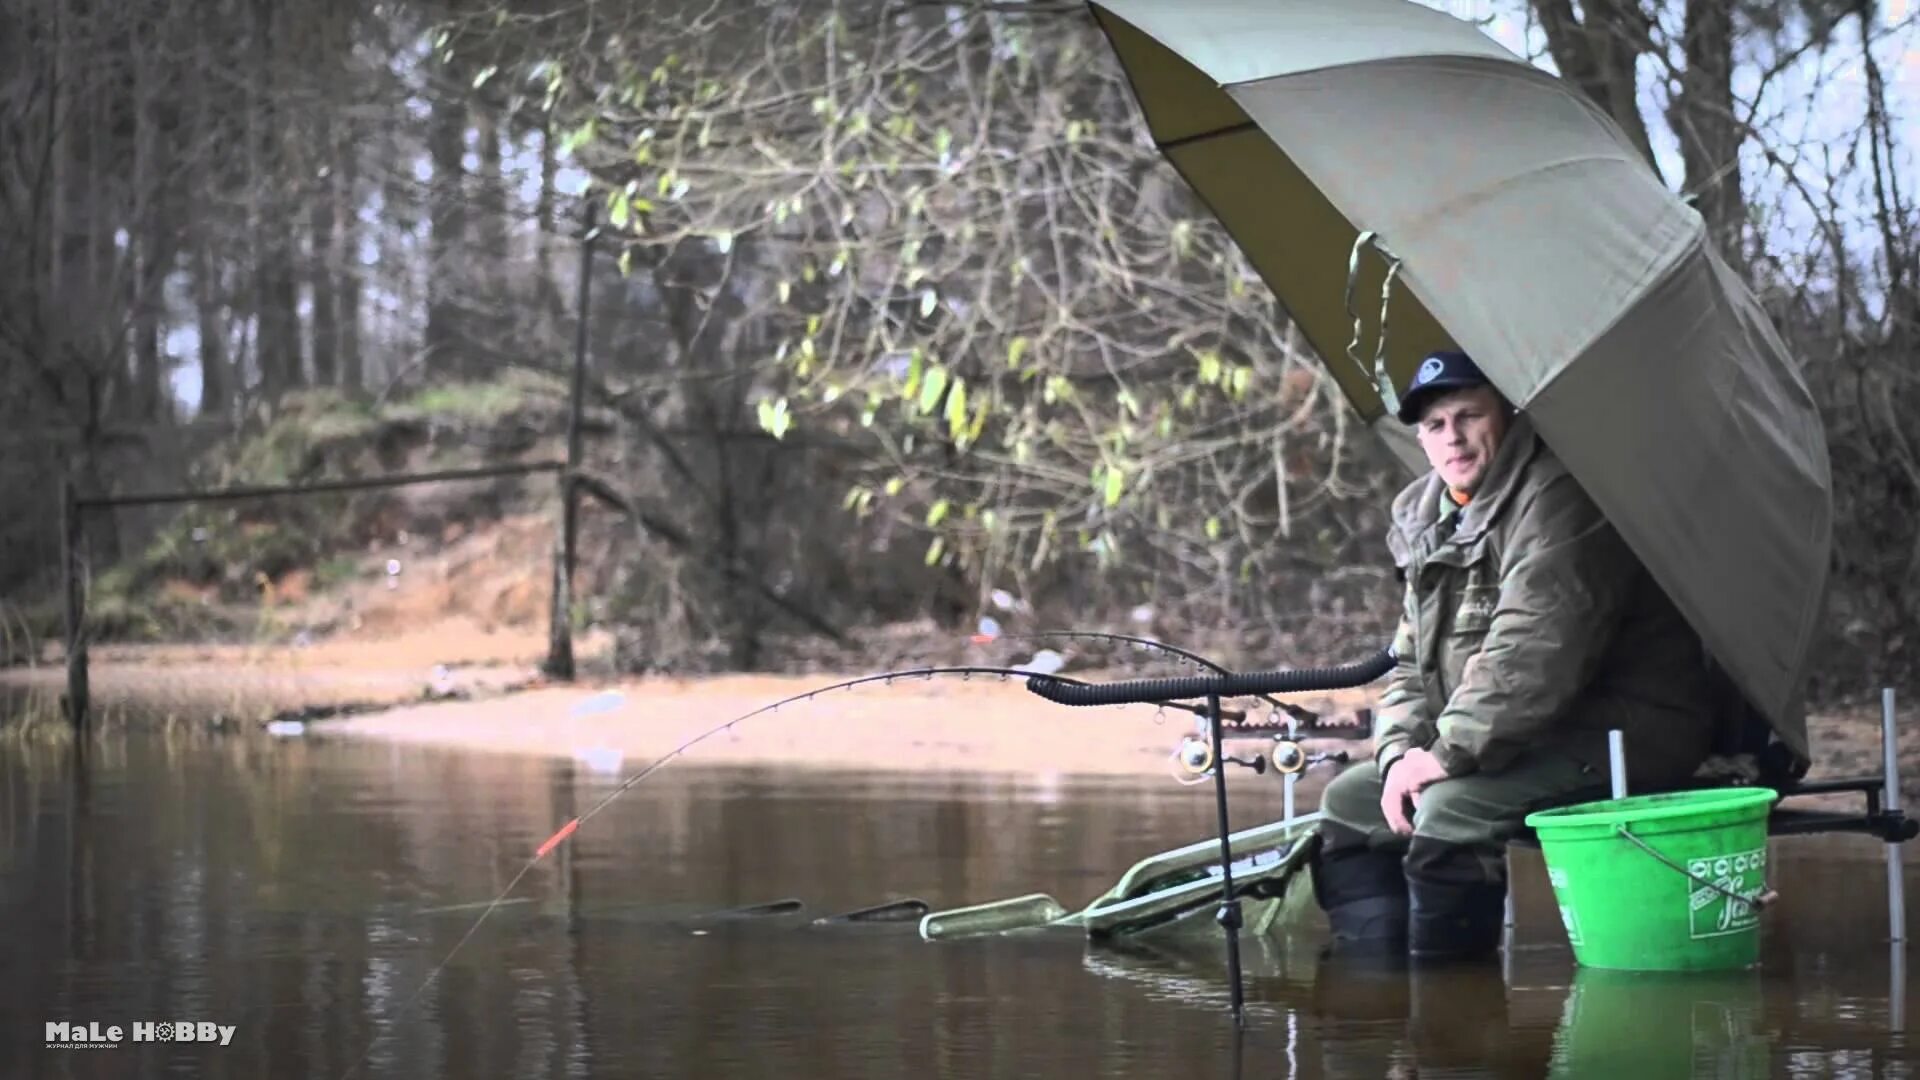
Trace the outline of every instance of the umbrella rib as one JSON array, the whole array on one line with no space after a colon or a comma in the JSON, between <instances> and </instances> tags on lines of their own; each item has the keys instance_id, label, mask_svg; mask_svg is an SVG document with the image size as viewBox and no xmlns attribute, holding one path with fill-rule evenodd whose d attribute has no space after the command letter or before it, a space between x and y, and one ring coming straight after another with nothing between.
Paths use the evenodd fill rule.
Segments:
<instances>
[{"instance_id":1,"label":"umbrella rib","mask_svg":"<svg viewBox=\"0 0 1920 1080\"><path fill-rule=\"evenodd\" d=\"M1257 124L1250 119L1234 125L1165 142L1155 143L1162 152L1167 152L1193 144L1224 136L1236 134L1257 128Z\"/></svg>"}]
</instances>

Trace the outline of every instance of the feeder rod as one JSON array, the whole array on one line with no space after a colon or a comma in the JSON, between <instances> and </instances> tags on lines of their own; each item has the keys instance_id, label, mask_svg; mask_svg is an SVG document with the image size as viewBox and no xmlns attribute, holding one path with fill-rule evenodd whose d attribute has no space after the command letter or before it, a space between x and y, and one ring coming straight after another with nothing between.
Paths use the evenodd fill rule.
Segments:
<instances>
[{"instance_id":1,"label":"feeder rod","mask_svg":"<svg viewBox=\"0 0 1920 1080\"><path fill-rule=\"evenodd\" d=\"M1900 809L1900 787L1898 772L1895 712L1895 689L1886 686L1882 691L1883 763L1883 811L1890 814ZM1897 943L1904 942L1906 935L1904 899L1904 879L1900 843L1890 842L1886 845L1890 941Z\"/></svg>"},{"instance_id":2,"label":"feeder rod","mask_svg":"<svg viewBox=\"0 0 1920 1080\"><path fill-rule=\"evenodd\" d=\"M1611 789L1612 798L1617 799L1627 797L1627 776L1624 749L1623 732L1617 728L1608 731Z\"/></svg>"}]
</instances>

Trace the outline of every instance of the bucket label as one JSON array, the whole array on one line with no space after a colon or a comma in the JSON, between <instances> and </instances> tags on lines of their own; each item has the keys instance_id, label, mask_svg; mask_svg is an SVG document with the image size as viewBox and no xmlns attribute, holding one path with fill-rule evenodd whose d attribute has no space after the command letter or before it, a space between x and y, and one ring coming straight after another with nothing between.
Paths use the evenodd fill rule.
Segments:
<instances>
[{"instance_id":1,"label":"bucket label","mask_svg":"<svg viewBox=\"0 0 1920 1080\"><path fill-rule=\"evenodd\" d=\"M1695 940L1729 935L1752 929L1758 922L1757 913L1750 903L1729 897L1719 889L1743 895L1759 892L1764 882L1767 851L1764 847L1740 853L1688 860L1688 871L1696 880L1689 883L1690 937ZM1707 887L1702 881L1710 882L1719 888Z\"/></svg>"},{"instance_id":2,"label":"bucket label","mask_svg":"<svg viewBox=\"0 0 1920 1080\"><path fill-rule=\"evenodd\" d=\"M1550 884L1555 892L1559 911L1570 945L1578 946L1583 943L1576 914L1572 906L1565 902L1569 885L1569 877L1563 869L1555 867L1548 867L1547 872Z\"/></svg>"}]
</instances>

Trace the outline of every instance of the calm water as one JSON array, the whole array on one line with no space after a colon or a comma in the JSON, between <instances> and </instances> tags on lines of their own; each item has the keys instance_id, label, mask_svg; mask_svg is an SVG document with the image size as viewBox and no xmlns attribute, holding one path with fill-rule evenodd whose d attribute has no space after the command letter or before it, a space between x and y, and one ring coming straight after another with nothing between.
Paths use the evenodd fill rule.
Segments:
<instances>
[{"instance_id":1,"label":"calm water","mask_svg":"<svg viewBox=\"0 0 1920 1080\"><path fill-rule=\"evenodd\" d=\"M389 747L308 736L302 739L121 737L100 743L81 784L65 750L0 749L0 1076L342 1077L372 1048L361 1075L420 1077L1164 1077L1597 1076L1601 1077L1914 1076L1913 1014L1889 953L1880 848L1869 841L1775 841L1783 904L1769 917L1761 972L1670 981L1575 972L1535 857L1520 858L1517 946L1507 964L1415 980L1328 968L1308 945L1251 951L1249 1030L1233 1039L1219 955L1179 959L1091 950L1075 936L923 944L911 925L814 928L810 918L907 895L947 907L1044 890L1077 907L1142 855L1208 835L1211 788L1159 783L1035 785L967 775L917 778L706 770L681 761L631 790L532 872L425 991L420 987L472 925L476 910L432 911L494 897L554 827L598 801L614 780L572 763ZM56 1021L196 1020L235 1026L229 1045L47 1049L43 1024ZM1241 825L1278 813L1278 784L1250 775L1235 780ZM790 896L807 904L800 916L727 922L702 913Z\"/></svg>"}]
</instances>

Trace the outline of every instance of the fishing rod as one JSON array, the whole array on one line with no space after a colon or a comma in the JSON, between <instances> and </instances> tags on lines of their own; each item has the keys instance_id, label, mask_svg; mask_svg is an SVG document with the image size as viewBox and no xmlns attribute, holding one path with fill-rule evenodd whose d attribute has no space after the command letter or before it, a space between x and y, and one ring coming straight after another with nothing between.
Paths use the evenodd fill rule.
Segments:
<instances>
[{"instance_id":1,"label":"fishing rod","mask_svg":"<svg viewBox=\"0 0 1920 1080\"><path fill-rule=\"evenodd\" d=\"M1151 637L1099 631L1058 630L1001 635L1009 638L1025 640L1102 640L1152 648L1221 675L1231 674L1228 668L1197 653ZM1268 694L1251 695L1274 708L1287 712L1303 722L1314 715L1306 710L1280 701Z\"/></svg>"},{"instance_id":2,"label":"fishing rod","mask_svg":"<svg viewBox=\"0 0 1920 1080\"><path fill-rule=\"evenodd\" d=\"M1150 637L1101 631L1054 630L1019 633L998 633L976 636L975 641L989 641L1001 638L1030 641L1063 640L1095 640L1115 642L1154 649L1223 676L1232 674L1226 667L1197 653ZM1296 704L1280 701L1268 693L1248 695L1287 715L1298 723L1313 728L1321 727L1324 717ZM1163 702L1165 706L1181 709L1205 717L1205 706ZM1249 715L1237 710L1222 710L1223 722L1247 721Z\"/></svg>"},{"instance_id":3,"label":"fishing rod","mask_svg":"<svg viewBox=\"0 0 1920 1080\"><path fill-rule=\"evenodd\" d=\"M1234 885L1225 774L1228 762L1263 771L1255 762L1231 758L1224 753L1220 700L1224 696L1252 696L1291 692L1339 689L1365 685L1391 671L1397 658L1390 647L1364 660L1329 668L1285 670L1240 674L1220 672L1215 675L1133 680L1107 684L1091 684L1038 675L1027 681L1028 690L1055 703L1078 707L1149 702L1164 698L1206 697L1213 764L1215 803L1221 853L1222 903L1216 915L1226 937L1231 1009L1237 1031L1244 1026L1244 997L1239 941L1242 913Z\"/></svg>"},{"instance_id":4,"label":"fishing rod","mask_svg":"<svg viewBox=\"0 0 1920 1080\"><path fill-rule=\"evenodd\" d=\"M984 676L1025 679L1028 690L1057 703L1079 706L1138 703L1187 708L1173 699L1205 696L1215 763L1229 761L1222 750L1221 696L1257 696L1305 690L1322 690L1364 685L1392 668L1393 658L1390 649L1369 660L1339 668L1237 674L1188 651L1148 639L1114 635L1099 635L1153 646L1211 669L1214 675L1095 684L1055 674L1043 674L1027 668L986 665L931 666L872 674L848 679L789 696L751 710L690 737L620 783L586 811L565 822L536 848L532 856L496 895L396 1013L396 1017L408 1014L493 913L543 859L629 790L698 745L749 720L842 689L938 675ZM1215 768L1216 797L1227 902L1220 917L1227 930L1236 1025L1243 1023L1237 932L1240 917L1237 898L1233 898L1223 768ZM382 1039L376 1035L358 1061L342 1075L344 1080L362 1069ZM1147 694L1150 688L1164 688L1164 696ZM1096 632L1071 632L1083 637L1094 637Z\"/></svg>"}]
</instances>

